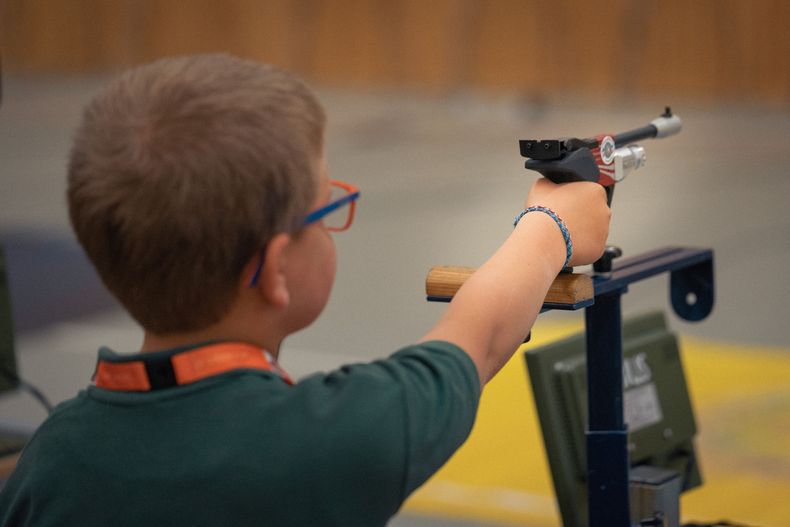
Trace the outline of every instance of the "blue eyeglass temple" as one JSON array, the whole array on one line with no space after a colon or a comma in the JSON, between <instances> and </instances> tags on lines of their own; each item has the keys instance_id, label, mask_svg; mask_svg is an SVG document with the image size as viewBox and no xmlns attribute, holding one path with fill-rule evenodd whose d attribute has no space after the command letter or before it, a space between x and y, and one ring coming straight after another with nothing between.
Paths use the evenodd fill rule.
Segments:
<instances>
[{"instance_id":1,"label":"blue eyeglass temple","mask_svg":"<svg viewBox=\"0 0 790 527\"><path fill-rule=\"evenodd\" d=\"M317 221L318 221L330 213L339 208L358 199L360 192L354 192L347 195L314 211L307 215L302 225L308 225Z\"/></svg>"},{"instance_id":2,"label":"blue eyeglass temple","mask_svg":"<svg viewBox=\"0 0 790 527\"><path fill-rule=\"evenodd\" d=\"M248 285L249 288L256 286L260 277L263 268L263 264L264 256L263 250L260 250L259 262L255 271L255 272Z\"/></svg>"}]
</instances>

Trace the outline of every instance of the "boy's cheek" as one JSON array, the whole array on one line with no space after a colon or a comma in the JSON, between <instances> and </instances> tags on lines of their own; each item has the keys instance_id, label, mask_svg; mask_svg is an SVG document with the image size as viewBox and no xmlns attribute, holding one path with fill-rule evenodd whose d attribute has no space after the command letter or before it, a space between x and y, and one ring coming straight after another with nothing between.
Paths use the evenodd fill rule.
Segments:
<instances>
[{"instance_id":1,"label":"boy's cheek","mask_svg":"<svg viewBox=\"0 0 790 527\"><path fill-rule=\"evenodd\" d=\"M327 232L328 238L328 244L327 249L325 252L325 259L323 263L322 268L319 272L322 277L326 282L324 284L325 294L328 296L331 291L335 279L337 267L337 258L336 249L333 238Z\"/></svg>"},{"instance_id":2,"label":"boy's cheek","mask_svg":"<svg viewBox=\"0 0 790 527\"><path fill-rule=\"evenodd\" d=\"M321 287L324 297L322 300L322 309L327 303L333 287L336 275L337 265L337 258L336 249L333 238L329 234L328 246L326 252L325 251L326 258L323 264L323 269L319 270L320 275L323 280Z\"/></svg>"},{"instance_id":3,"label":"boy's cheek","mask_svg":"<svg viewBox=\"0 0 790 527\"><path fill-rule=\"evenodd\" d=\"M308 318L314 319L320 314L328 301L335 279L337 263L334 241L330 233L319 227L312 232L301 241L305 242L304 251L300 251L298 260L290 270L296 274L293 281L295 288L292 292L300 297L297 301L301 307L300 311Z\"/></svg>"}]
</instances>

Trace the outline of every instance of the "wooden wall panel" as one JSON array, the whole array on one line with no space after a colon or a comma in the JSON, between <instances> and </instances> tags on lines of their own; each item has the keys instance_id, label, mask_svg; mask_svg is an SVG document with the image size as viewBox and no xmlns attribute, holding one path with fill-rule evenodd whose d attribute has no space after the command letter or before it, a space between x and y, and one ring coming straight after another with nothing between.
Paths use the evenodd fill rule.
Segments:
<instances>
[{"instance_id":1,"label":"wooden wall panel","mask_svg":"<svg viewBox=\"0 0 790 527\"><path fill-rule=\"evenodd\" d=\"M621 19L627 11L627 2L611 2L611 10L604 12L596 2L578 2L571 0L533 0L518 3L500 2L486 2L481 13L477 48L474 62L478 74L472 76L481 87L506 90L514 87L527 94L546 97L554 93L568 93L599 97L616 91L620 79L623 50L619 28Z\"/></svg>"},{"instance_id":2,"label":"wooden wall panel","mask_svg":"<svg viewBox=\"0 0 790 527\"><path fill-rule=\"evenodd\" d=\"M310 32L304 36L313 40L313 48L311 69L315 77L333 84L357 86L370 84L387 85L397 80L399 61L397 55L399 34L397 20L398 3L392 2L378 2L374 0L326 0L315 4L315 16L320 23L311 23Z\"/></svg>"},{"instance_id":3,"label":"wooden wall panel","mask_svg":"<svg viewBox=\"0 0 790 527\"><path fill-rule=\"evenodd\" d=\"M749 85L757 91L758 96L774 100L790 101L790 2L782 0L775 0L771 2L760 2L755 8L754 16L747 18L750 22L744 34L737 40L739 55L749 59L741 61L737 64L753 64L754 70L747 78L752 81ZM741 13L748 9L748 5L738 4Z\"/></svg>"},{"instance_id":4,"label":"wooden wall panel","mask_svg":"<svg viewBox=\"0 0 790 527\"><path fill-rule=\"evenodd\" d=\"M637 65L634 90L648 93L669 90L674 94L697 96L706 93L715 94L718 90L716 81L717 71L717 60L721 60L721 41L724 36L720 26L716 24L717 18L713 4L718 3L714 0L701 0L684 6L671 5L658 2L652 5L651 19L655 22L645 27L644 37L645 43L642 58Z\"/></svg>"},{"instance_id":5,"label":"wooden wall panel","mask_svg":"<svg viewBox=\"0 0 790 527\"><path fill-rule=\"evenodd\" d=\"M238 54L244 50L250 36L240 29L246 19L256 23L261 18L260 13L241 2L222 2L211 0L190 0L186 9L184 0L143 0L140 5L145 6L142 10L144 17L138 29L140 40L137 52L142 60L150 60L156 57L210 52L220 50Z\"/></svg>"},{"instance_id":6,"label":"wooden wall panel","mask_svg":"<svg viewBox=\"0 0 790 527\"><path fill-rule=\"evenodd\" d=\"M724 101L741 100L787 106L790 100L790 3L785 0L665 0L658 2L634 0L587 1L579 0L271 0L0 0L3 62L9 71L46 72L79 72L115 69L163 56L212 51L225 51L281 65L320 82L337 86L407 88L443 92L473 88L543 98L576 96L597 100L612 100L618 97L649 98L684 97Z\"/></svg>"},{"instance_id":7,"label":"wooden wall panel","mask_svg":"<svg viewBox=\"0 0 790 527\"><path fill-rule=\"evenodd\" d=\"M468 0L433 0L430 9L426 9L424 0L401 0L400 5L400 19L396 46L399 66L399 78L406 86L423 88L432 91L453 91L469 85L469 66L468 61L471 48L474 44L474 33L477 22L476 15L479 8L476 2Z\"/></svg>"},{"instance_id":8,"label":"wooden wall panel","mask_svg":"<svg viewBox=\"0 0 790 527\"><path fill-rule=\"evenodd\" d=\"M496 2L483 2L477 15L476 33L471 37L475 42L471 50L470 62L472 70L470 80L474 85L499 90L507 90L510 86L528 90L533 87L536 70L542 69L541 74L545 80L550 77L552 67L544 68L544 64L551 65L556 49L540 41L538 32L539 20L534 16L536 1L516 3Z\"/></svg>"},{"instance_id":9,"label":"wooden wall panel","mask_svg":"<svg viewBox=\"0 0 790 527\"><path fill-rule=\"evenodd\" d=\"M0 7L3 61L10 69L30 71L55 72L67 72L103 69L130 60L131 44L125 37L129 34L127 27L130 20L129 3L124 1L94 0L64 1L40 0L2 0Z\"/></svg>"}]
</instances>

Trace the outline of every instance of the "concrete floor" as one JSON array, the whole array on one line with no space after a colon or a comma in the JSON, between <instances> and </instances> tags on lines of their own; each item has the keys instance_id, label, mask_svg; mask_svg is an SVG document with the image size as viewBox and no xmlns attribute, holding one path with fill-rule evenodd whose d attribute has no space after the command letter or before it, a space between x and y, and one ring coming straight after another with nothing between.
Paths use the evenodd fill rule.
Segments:
<instances>
[{"instance_id":1,"label":"concrete floor","mask_svg":"<svg viewBox=\"0 0 790 527\"><path fill-rule=\"evenodd\" d=\"M358 184L362 191L356 223L351 231L338 235L339 271L333 297L323 317L312 327L288 340L283 351L283 364L295 377L355 360L378 358L419 338L436 321L444 306L425 302L423 282L431 265L479 265L504 239L534 176L523 169L517 139L593 135L602 131L620 131L640 126L660 113L660 106L631 104L623 106L533 105L511 98L486 98L467 95L433 98L388 94L321 92L329 115L328 152L331 176ZM674 109L685 121L682 135L660 141L645 142L649 164L617 187L610 240L630 256L668 244L713 247L716 255L717 304L713 315L699 324L690 324L674 319L672 325L680 333L729 342L790 347L786 329L790 283L783 273L790 258L790 214L786 205L790 190L790 120L787 113L677 105ZM78 121L81 107L98 88L100 78L42 79L7 78L0 118L0 234L7 247L18 326L17 344L21 373L57 402L71 396L88 382L99 344L131 352L141 343L135 324L107 298L75 249L70 235L64 198L66 158L71 134ZM666 278L658 278L633 287L624 300L624 313L668 307ZM0 422L35 426L45 415L27 395L15 394L0 398ZM400 527L463 524L405 515L391 523ZM548 313L544 317L571 318L582 314Z\"/></svg>"}]
</instances>

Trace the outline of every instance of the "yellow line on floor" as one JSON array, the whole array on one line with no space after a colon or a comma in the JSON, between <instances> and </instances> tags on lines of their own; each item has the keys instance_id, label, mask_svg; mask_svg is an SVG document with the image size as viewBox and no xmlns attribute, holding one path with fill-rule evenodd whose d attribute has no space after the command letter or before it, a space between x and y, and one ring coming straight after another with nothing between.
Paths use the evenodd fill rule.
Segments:
<instances>
[{"instance_id":1,"label":"yellow line on floor","mask_svg":"<svg viewBox=\"0 0 790 527\"><path fill-rule=\"evenodd\" d=\"M681 346L685 369L699 430L696 443L704 480L703 486L684 495L681 506L684 519L710 522L721 519L764 527L782 527L790 525L790 357L790 349L739 346L682 337ZM539 425L525 368L522 349L485 389L475 427L468 441L442 469L406 503L407 510L424 514L542 527L560 526ZM581 330L581 325L541 323L534 328L532 346L544 344Z\"/></svg>"}]
</instances>

